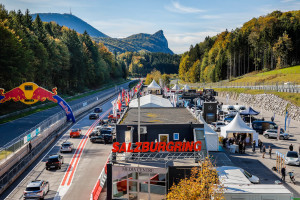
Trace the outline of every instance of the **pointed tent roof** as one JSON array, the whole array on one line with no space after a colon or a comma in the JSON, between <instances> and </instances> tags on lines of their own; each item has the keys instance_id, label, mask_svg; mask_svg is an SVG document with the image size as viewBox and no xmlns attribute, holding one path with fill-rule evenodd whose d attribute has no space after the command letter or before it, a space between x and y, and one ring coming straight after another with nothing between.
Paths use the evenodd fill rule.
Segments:
<instances>
[{"instance_id":1,"label":"pointed tent roof","mask_svg":"<svg viewBox=\"0 0 300 200\"><path fill-rule=\"evenodd\" d=\"M187 84L181 89L186 90L190 90L190 88Z\"/></svg>"},{"instance_id":2,"label":"pointed tent roof","mask_svg":"<svg viewBox=\"0 0 300 200\"><path fill-rule=\"evenodd\" d=\"M149 86L148 85L147 89L161 89L161 87L157 84L155 80L153 78L153 80Z\"/></svg>"},{"instance_id":3,"label":"pointed tent roof","mask_svg":"<svg viewBox=\"0 0 300 200\"><path fill-rule=\"evenodd\" d=\"M259 115L257 114L261 113L256 111L250 107L240 113L240 115Z\"/></svg>"},{"instance_id":4,"label":"pointed tent roof","mask_svg":"<svg viewBox=\"0 0 300 200\"><path fill-rule=\"evenodd\" d=\"M203 118L202 115L198 115L200 116L199 119L204 125L205 133L213 134L217 134L206 122Z\"/></svg>"},{"instance_id":5,"label":"pointed tent roof","mask_svg":"<svg viewBox=\"0 0 300 200\"><path fill-rule=\"evenodd\" d=\"M227 135L226 133L230 132L239 133L255 133L256 131L249 127L242 119L239 113L237 113L235 117L227 126L223 127L221 127L221 136L225 137L226 139Z\"/></svg>"},{"instance_id":6,"label":"pointed tent roof","mask_svg":"<svg viewBox=\"0 0 300 200\"><path fill-rule=\"evenodd\" d=\"M180 86L179 88L178 84L175 84L172 88L172 90L180 90Z\"/></svg>"},{"instance_id":7,"label":"pointed tent roof","mask_svg":"<svg viewBox=\"0 0 300 200\"><path fill-rule=\"evenodd\" d=\"M140 106L143 107L173 107L173 106L169 100L155 95L150 94L140 97ZM135 99L130 102L129 107L138 107L138 101L139 100Z\"/></svg>"}]
</instances>

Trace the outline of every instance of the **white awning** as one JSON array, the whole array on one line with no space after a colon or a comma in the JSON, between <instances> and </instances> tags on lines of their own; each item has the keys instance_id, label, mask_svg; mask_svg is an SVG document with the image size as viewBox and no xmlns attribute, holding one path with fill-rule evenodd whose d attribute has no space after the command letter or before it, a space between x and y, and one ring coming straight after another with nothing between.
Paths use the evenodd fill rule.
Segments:
<instances>
[{"instance_id":1,"label":"white awning","mask_svg":"<svg viewBox=\"0 0 300 200\"><path fill-rule=\"evenodd\" d=\"M140 106L143 107L173 107L173 106L169 100L161 97L156 96L156 95L149 94L141 97L140 98ZM135 99L130 102L129 107L138 107L138 99Z\"/></svg>"}]
</instances>

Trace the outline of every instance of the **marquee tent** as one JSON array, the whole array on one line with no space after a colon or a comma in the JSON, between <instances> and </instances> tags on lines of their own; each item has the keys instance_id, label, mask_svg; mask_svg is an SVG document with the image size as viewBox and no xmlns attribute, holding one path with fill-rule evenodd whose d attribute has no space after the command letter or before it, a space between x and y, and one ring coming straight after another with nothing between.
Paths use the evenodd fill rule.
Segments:
<instances>
[{"instance_id":1,"label":"marquee tent","mask_svg":"<svg viewBox=\"0 0 300 200\"><path fill-rule=\"evenodd\" d=\"M240 115L259 115L257 114L261 113L256 111L250 107L240 113Z\"/></svg>"},{"instance_id":2,"label":"marquee tent","mask_svg":"<svg viewBox=\"0 0 300 200\"><path fill-rule=\"evenodd\" d=\"M218 151L219 149L219 142L218 135L205 121L202 117L203 116L199 115L199 119L204 125L204 129L205 135L207 146L208 151Z\"/></svg>"},{"instance_id":3,"label":"marquee tent","mask_svg":"<svg viewBox=\"0 0 300 200\"><path fill-rule=\"evenodd\" d=\"M147 91L153 91L157 94L161 94L161 87L157 84L155 80L153 80L147 88Z\"/></svg>"},{"instance_id":4,"label":"marquee tent","mask_svg":"<svg viewBox=\"0 0 300 200\"><path fill-rule=\"evenodd\" d=\"M248 126L246 124L241 118L239 113L237 113L235 117L227 126L221 127L221 136L223 136L225 138L232 138L235 136L233 135L235 132L236 136L238 134L247 134L251 138L250 142L252 142L254 140L256 141L256 145L258 145L258 133L254 130Z\"/></svg>"},{"instance_id":5,"label":"marquee tent","mask_svg":"<svg viewBox=\"0 0 300 200\"><path fill-rule=\"evenodd\" d=\"M150 94L140 97L140 106L143 107L173 107L173 106L169 100L164 98L162 98L158 96ZM138 99L135 99L130 102L129 107L138 107Z\"/></svg>"},{"instance_id":6,"label":"marquee tent","mask_svg":"<svg viewBox=\"0 0 300 200\"><path fill-rule=\"evenodd\" d=\"M190 90L190 87L188 85L186 85L181 89L186 91Z\"/></svg>"},{"instance_id":7,"label":"marquee tent","mask_svg":"<svg viewBox=\"0 0 300 200\"><path fill-rule=\"evenodd\" d=\"M178 84L175 84L172 88L171 90L175 90L176 91L180 90L180 86L179 88Z\"/></svg>"}]
</instances>

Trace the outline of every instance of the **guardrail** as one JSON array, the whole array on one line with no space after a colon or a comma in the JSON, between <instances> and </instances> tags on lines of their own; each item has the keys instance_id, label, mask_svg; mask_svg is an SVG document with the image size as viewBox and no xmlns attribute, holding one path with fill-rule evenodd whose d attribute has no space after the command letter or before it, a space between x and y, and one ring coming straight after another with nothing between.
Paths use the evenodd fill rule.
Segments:
<instances>
[{"instance_id":1,"label":"guardrail","mask_svg":"<svg viewBox=\"0 0 300 200\"><path fill-rule=\"evenodd\" d=\"M278 82L267 84L247 83L249 82L240 83L220 82L216 83L191 83L187 85L194 87L207 88L245 88L259 90L271 90L279 92L298 93L300 93L300 85L296 84L298 83L284 82Z\"/></svg>"}]
</instances>

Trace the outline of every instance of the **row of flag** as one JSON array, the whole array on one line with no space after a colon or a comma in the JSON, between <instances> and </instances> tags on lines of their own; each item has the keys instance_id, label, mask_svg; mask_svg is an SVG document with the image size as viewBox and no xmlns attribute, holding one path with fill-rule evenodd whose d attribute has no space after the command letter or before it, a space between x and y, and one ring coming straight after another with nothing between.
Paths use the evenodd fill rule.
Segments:
<instances>
[{"instance_id":1,"label":"row of flag","mask_svg":"<svg viewBox=\"0 0 300 200\"><path fill-rule=\"evenodd\" d=\"M128 106L129 104L129 103L134 96L140 89L142 85L142 81L140 81L137 85L130 90L128 90L122 89L122 90L119 94L118 98L112 102L113 106L113 116L116 117L117 117L117 113L118 111L120 112L122 107L122 103L125 103L125 106Z\"/></svg>"}]
</instances>

